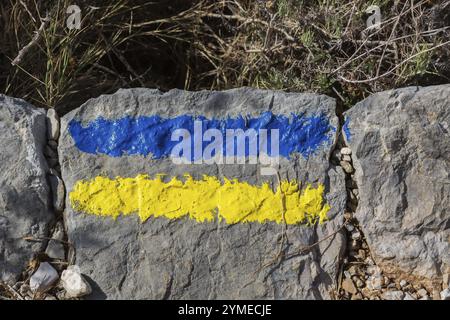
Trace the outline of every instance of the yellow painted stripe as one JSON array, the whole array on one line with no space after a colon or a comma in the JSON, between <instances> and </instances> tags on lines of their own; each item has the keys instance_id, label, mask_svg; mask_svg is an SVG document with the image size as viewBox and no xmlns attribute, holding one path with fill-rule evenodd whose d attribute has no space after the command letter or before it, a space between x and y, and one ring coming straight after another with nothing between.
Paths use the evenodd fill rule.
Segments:
<instances>
[{"instance_id":1,"label":"yellow painted stripe","mask_svg":"<svg viewBox=\"0 0 450 320\"><path fill-rule=\"evenodd\" d=\"M283 181L274 193L267 182L260 186L251 185L246 182L225 179L222 184L216 177L204 176L202 180L195 180L190 176L186 176L184 181L174 178L168 182L163 182L160 176L152 179L146 175L139 175L134 178L126 178L118 177L114 179L99 176L89 181L78 181L70 195L71 204L75 210L95 215L116 217L121 214L126 215L137 213L142 221L146 221L149 217L165 217L171 219L178 219L186 216L199 222L213 221L216 216L230 224L242 222L257 222L262 223L272 221L278 223L283 223L283 211L286 224L323 222L330 207L323 200L324 186L319 184L316 188L308 184L302 192L296 182Z\"/></svg>"}]
</instances>

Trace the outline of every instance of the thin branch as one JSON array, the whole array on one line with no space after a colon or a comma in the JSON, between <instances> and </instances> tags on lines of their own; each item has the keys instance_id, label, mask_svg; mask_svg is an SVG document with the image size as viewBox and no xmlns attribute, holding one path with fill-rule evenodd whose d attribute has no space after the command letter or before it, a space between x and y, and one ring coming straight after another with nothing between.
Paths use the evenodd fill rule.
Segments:
<instances>
[{"instance_id":1,"label":"thin branch","mask_svg":"<svg viewBox=\"0 0 450 320\"><path fill-rule=\"evenodd\" d=\"M18 292L12 287L8 284L4 284L4 285L6 288L10 293L11 294L18 300L24 300L24 299L20 293Z\"/></svg>"},{"instance_id":2,"label":"thin branch","mask_svg":"<svg viewBox=\"0 0 450 320\"><path fill-rule=\"evenodd\" d=\"M298 249L294 252L290 254L285 256L285 259L288 259L301 254L306 251L308 251L310 250L321 243L333 237L337 234L344 228L347 223L347 221L345 221L338 229L325 237L310 245L304 246Z\"/></svg>"},{"instance_id":3,"label":"thin branch","mask_svg":"<svg viewBox=\"0 0 450 320\"><path fill-rule=\"evenodd\" d=\"M11 63L14 67L20 64L27 52L31 50L31 48L35 46L39 41L40 40L45 29L47 24L50 20L49 14L47 13L46 17L42 19L41 24L38 30L35 34L32 39L26 46L21 49L16 57Z\"/></svg>"},{"instance_id":4,"label":"thin branch","mask_svg":"<svg viewBox=\"0 0 450 320\"><path fill-rule=\"evenodd\" d=\"M397 37L389 41L385 41L379 40L373 41L365 39L366 40L352 40L352 42L357 43L361 43L361 46L342 64L337 68L330 73L335 74L336 73L354 61L359 59L380 48L389 43L395 44L396 41L416 36L416 34L408 34L408 35ZM435 35L440 32L444 31L450 28L450 27L445 27L436 29L422 32L419 34L426 36L431 36ZM355 57L355 53L359 52L360 50L365 44L378 44L377 46L370 49L366 51Z\"/></svg>"},{"instance_id":5,"label":"thin branch","mask_svg":"<svg viewBox=\"0 0 450 320\"><path fill-rule=\"evenodd\" d=\"M376 72L376 76L378 76L384 59L388 45L388 44L394 36L397 26L402 16L402 15L406 8L406 6L408 2L405 2L405 3L400 14L396 20L390 34L386 44L384 48L380 59L378 65ZM411 8L412 10L412 5Z\"/></svg>"},{"instance_id":6,"label":"thin branch","mask_svg":"<svg viewBox=\"0 0 450 320\"><path fill-rule=\"evenodd\" d=\"M21 238L26 241L33 241L37 242L44 241L52 241L50 240L56 241L69 246L72 251L72 257L68 258L68 264L71 265L73 264L74 260L75 251L75 247L71 242L58 239L50 237L37 237L29 236L25 236Z\"/></svg>"},{"instance_id":7,"label":"thin branch","mask_svg":"<svg viewBox=\"0 0 450 320\"><path fill-rule=\"evenodd\" d=\"M398 64L393 68L381 75L371 78L363 80L353 80L347 79L343 76L339 76L340 79L346 82L355 84L356 83L368 83L377 80L390 74L404 64L409 61L422 54L427 52L432 51L440 47L450 44L450 41L446 41L446 42L425 50L423 50L409 57Z\"/></svg>"}]
</instances>

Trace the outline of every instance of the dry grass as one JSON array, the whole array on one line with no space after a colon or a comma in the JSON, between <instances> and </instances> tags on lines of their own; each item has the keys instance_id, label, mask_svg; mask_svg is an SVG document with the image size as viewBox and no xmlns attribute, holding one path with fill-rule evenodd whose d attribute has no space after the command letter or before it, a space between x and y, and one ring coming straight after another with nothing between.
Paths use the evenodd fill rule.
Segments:
<instances>
[{"instance_id":1,"label":"dry grass","mask_svg":"<svg viewBox=\"0 0 450 320\"><path fill-rule=\"evenodd\" d=\"M336 97L347 106L375 91L412 84L425 85L450 82L450 1L410 0L406 1L282 0L272 1L240 0L220 1L206 0L184 1L157 1L119 0L105 6L105 1L77 1L83 12L82 29L69 31L65 26L66 8L72 1L7 0L0 4L0 28L5 29L0 35L0 91L13 96L24 98L39 106L56 107L63 113L90 97L124 87L143 86L160 88L166 90L174 87L192 90L207 89L224 89L243 86L294 91L311 91L325 93ZM9 64L33 37L48 10L50 18L37 45L26 54L18 66ZM371 3L381 7L382 23L380 30L371 31L365 30L368 15L364 12Z\"/></svg>"}]
</instances>

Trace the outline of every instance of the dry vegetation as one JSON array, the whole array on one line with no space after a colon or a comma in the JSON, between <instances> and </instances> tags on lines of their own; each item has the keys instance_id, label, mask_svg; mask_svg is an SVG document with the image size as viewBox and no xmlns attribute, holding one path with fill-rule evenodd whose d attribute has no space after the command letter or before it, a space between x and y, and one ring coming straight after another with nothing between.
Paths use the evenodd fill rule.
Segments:
<instances>
[{"instance_id":1,"label":"dry vegetation","mask_svg":"<svg viewBox=\"0 0 450 320\"><path fill-rule=\"evenodd\" d=\"M282 0L236 0L224 1L202 0L187 1L177 0L154 1L132 0L103 1L41 0L3 0L0 5L0 92L26 99L39 106L57 108L63 113L91 97L123 87L156 87L165 90L176 87L192 90L207 89L223 89L244 86L295 91L309 91L320 92L335 96L347 106L375 91L406 85L426 85L450 82L450 1L410 0L406 1ZM75 3L82 8L82 30L70 30L66 29L66 7ZM380 30L366 30L367 9L372 3L381 7L382 23ZM40 36L35 46L25 54L17 66L10 65L21 49L32 40L37 31Z\"/></svg>"}]
</instances>

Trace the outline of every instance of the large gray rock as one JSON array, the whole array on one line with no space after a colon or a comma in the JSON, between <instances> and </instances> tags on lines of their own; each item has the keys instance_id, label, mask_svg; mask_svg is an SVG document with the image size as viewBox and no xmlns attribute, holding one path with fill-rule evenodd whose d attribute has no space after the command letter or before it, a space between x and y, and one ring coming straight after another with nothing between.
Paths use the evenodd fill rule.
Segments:
<instances>
[{"instance_id":1,"label":"large gray rock","mask_svg":"<svg viewBox=\"0 0 450 320\"><path fill-rule=\"evenodd\" d=\"M434 281L439 284L443 274L450 272L450 102L450 85L423 88L413 87L378 93L357 104L345 114L347 124L344 128L344 135L353 152L353 159L356 170L355 176L359 189L360 200L356 215L365 234L375 260L386 273L410 279L411 282L423 281L428 287L432 287Z\"/></svg>"},{"instance_id":2,"label":"large gray rock","mask_svg":"<svg viewBox=\"0 0 450 320\"><path fill-rule=\"evenodd\" d=\"M13 283L25 269L28 262L34 254L43 250L43 242L27 242L21 238L25 236L47 237L49 232L49 225L53 218L49 205L50 194L46 176L47 166L43 153L46 142L46 114L20 99L14 99L0 94L0 130L1 134L0 149L0 281Z\"/></svg>"},{"instance_id":3,"label":"large gray rock","mask_svg":"<svg viewBox=\"0 0 450 320\"><path fill-rule=\"evenodd\" d=\"M157 90L143 89L120 90L116 93L90 100L61 119L61 133L58 148L63 178L67 191L65 217L69 240L74 244L76 262L82 273L89 277L93 288L92 299L110 299L245 298L297 298L316 299L329 298L334 288L346 239L340 232L308 250L299 250L335 232L342 224L342 216L346 201L345 178L341 168L330 166L329 157L336 141L338 124L334 100L325 96L310 94L293 94L244 88L222 92L189 92L174 90L164 93ZM116 219L91 215L74 210L69 196L79 180L89 181L97 176L114 177L134 177L142 173L152 177L163 172L168 174L167 179L189 173L195 179L200 179L205 174L222 178L235 178L257 185L267 181L276 186L278 176L260 176L259 165L175 165L169 158L155 159L151 156L127 155L112 157L100 152L94 154L80 151L69 131L71 120L80 121L84 127L99 117L106 119L156 115L171 117L184 114L221 118L239 115L256 115L269 110L276 114L326 115L331 127L327 134L330 139L307 158L297 154L290 159L281 159L280 175L282 179L297 179L305 187L307 183L325 185L325 200L331 206L327 222L315 226L288 225L283 236L283 225L271 222L226 224L218 221L200 223L190 219L151 218L142 224L136 215L120 216ZM286 240L282 247L284 255L277 259L282 238ZM112 145L117 137L110 136Z\"/></svg>"}]
</instances>

